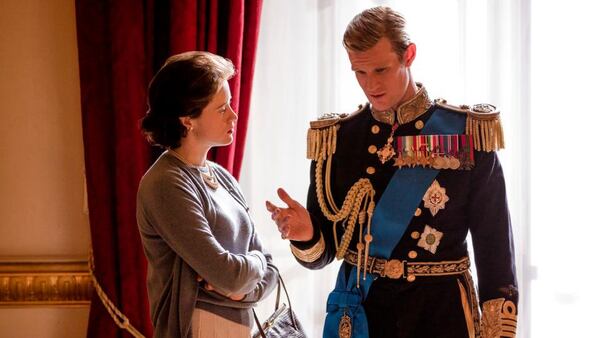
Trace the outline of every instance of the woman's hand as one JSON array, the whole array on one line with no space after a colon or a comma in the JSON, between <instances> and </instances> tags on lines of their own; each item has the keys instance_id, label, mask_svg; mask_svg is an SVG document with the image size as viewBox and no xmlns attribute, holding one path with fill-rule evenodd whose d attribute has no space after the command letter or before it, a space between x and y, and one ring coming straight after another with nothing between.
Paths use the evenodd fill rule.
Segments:
<instances>
[{"instance_id":1,"label":"woman's hand","mask_svg":"<svg viewBox=\"0 0 600 338\"><path fill-rule=\"evenodd\" d=\"M271 217L275 222L281 235L282 239L286 239L298 241L309 241L313 236L313 227L309 213L301 204L290 197L284 189L280 188L277 191L279 198L289 207L285 208L281 208L276 206L270 202L266 200L266 207L269 212L271 212Z\"/></svg>"},{"instance_id":2,"label":"woman's hand","mask_svg":"<svg viewBox=\"0 0 600 338\"><path fill-rule=\"evenodd\" d=\"M243 294L233 294L229 296L222 295L222 294L215 290L213 286L202 278L203 277L198 276L197 280L200 282L204 281L203 286L205 290L213 292L225 297L227 297L232 300L235 301L239 301L243 299L247 295Z\"/></svg>"}]
</instances>

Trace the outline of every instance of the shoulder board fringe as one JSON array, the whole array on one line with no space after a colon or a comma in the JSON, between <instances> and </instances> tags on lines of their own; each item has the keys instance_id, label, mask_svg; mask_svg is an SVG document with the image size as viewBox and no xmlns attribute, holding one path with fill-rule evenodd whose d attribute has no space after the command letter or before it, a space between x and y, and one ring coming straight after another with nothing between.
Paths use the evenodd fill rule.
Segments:
<instances>
[{"instance_id":1,"label":"shoulder board fringe","mask_svg":"<svg viewBox=\"0 0 600 338\"><path fill-rule=\"evenodd\" d=\"M339 128L339 124L335 124L319 129L308 128L307 136L307 158L316 161L321 155L324 159L334 154L336 149L337 131Z\"/></svg>"},{"instance_id":2,"label":"shoulder board fringe","mask_svg":"<svg viewBox=\"0 0 600 338\"><path fill-rule=\"evenodd\" d=\"M321 156L325 159L335 153L337 140L337 131L340 127L339 123L344 121L354 116L363 110L367 106L360 105L358 110L351 114L343 114L329 113L320 116L318 120L310 122L310 127L307 133L307 158L311 160L317 160Z\"/></svg>"},{"instance_id":3,"label":"shoulder board fringe","mask_svg":"<svg viewBox=\"0 0 600 338\"><path fill-rule=\"evenodd\" d=\"M466 125L466 135L473 135L474 147L475 150L489 152L496 151L504 148L504 139L503 130L500 119L500 113L492 104L477 104L470 107L467 105L455 106L448 104L442 99L438 99L434 102L439 106L457 112L467 114Z\"/></svg>"}]
</instances>

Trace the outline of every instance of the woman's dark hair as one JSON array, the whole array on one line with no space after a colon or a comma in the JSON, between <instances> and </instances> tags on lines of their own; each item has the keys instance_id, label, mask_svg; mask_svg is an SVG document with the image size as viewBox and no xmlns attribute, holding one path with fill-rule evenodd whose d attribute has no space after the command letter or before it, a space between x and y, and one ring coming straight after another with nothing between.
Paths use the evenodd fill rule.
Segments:
<instances>
[{"instance_id":1,"label":"woman's dark hair","mask_svg":"<svg viewBox=\"0 0 600 338\"><path fill-rule=\"evenodd\" d=\"M149 108L146 115L141 121L141 128L150 143L167 148L178 148L181 144L181 138L187 134L187 130L181 122L180 117L189 116L193 118L198 117L219 89L223 82L231 78L235 73L234 67L230 60L208 52L190 51L170 57L152 79L149 86L148 95L148 102Z\"/></svg>"}]
</instances>

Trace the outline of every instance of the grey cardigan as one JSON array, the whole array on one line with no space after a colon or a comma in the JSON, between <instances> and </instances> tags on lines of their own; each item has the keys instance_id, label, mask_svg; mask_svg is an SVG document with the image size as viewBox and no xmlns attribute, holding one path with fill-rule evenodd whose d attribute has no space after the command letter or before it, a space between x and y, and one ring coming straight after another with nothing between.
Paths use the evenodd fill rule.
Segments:
<instances>
[{"instance_id":1,"label":"grey cardigan","mask_svg":"<svg viewBox=\"0 0 600 338\"><path fill-rule=\"evenodd\" d=\"M209 190L201 178L199 168L188 166L168 151L163 153L146 173L140 183L137 198L137 222L148 263L147 284L155 337L191 337L191 319L194 308L199 307L241 324L252 326L251 307L269 294L277 283L277 272L271 264L272 257L264 251L247 211L246 203L236 181L224 168L213 162L208 162L217 176L220 186L216 192ZM215 201L215 193L229 193L238 206L224 208ZM218 293L205 291L196 280L199 275L215 287ZM243 301L233 301L222 295L247 294ZM229 210L239 210L235 215L229 215Z\"/></svg>"}]
</instances>

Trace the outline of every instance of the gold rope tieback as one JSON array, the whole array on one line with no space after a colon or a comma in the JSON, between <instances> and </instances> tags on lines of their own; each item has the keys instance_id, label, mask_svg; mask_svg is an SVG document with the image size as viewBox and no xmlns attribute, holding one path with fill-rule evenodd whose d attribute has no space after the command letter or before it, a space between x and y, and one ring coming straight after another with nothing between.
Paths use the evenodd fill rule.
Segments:
<instances>
[{"instance_id":1,"label":"gold rope tieback","mask_svg":"<svg viewBox=\"0 0 600 338\"><path fill-rule=\"evenodd\" d=\"M134 326L132 326L129 320L114 304L109 298L100 285L94 273L94 263L93 250L91 247L90 249L88 261L88 268L91 278L92 282L97 293L104 306L118 327L127 331L135 338L145 338L145 336L138 331Z\"/></svg>"}]
</instances>

